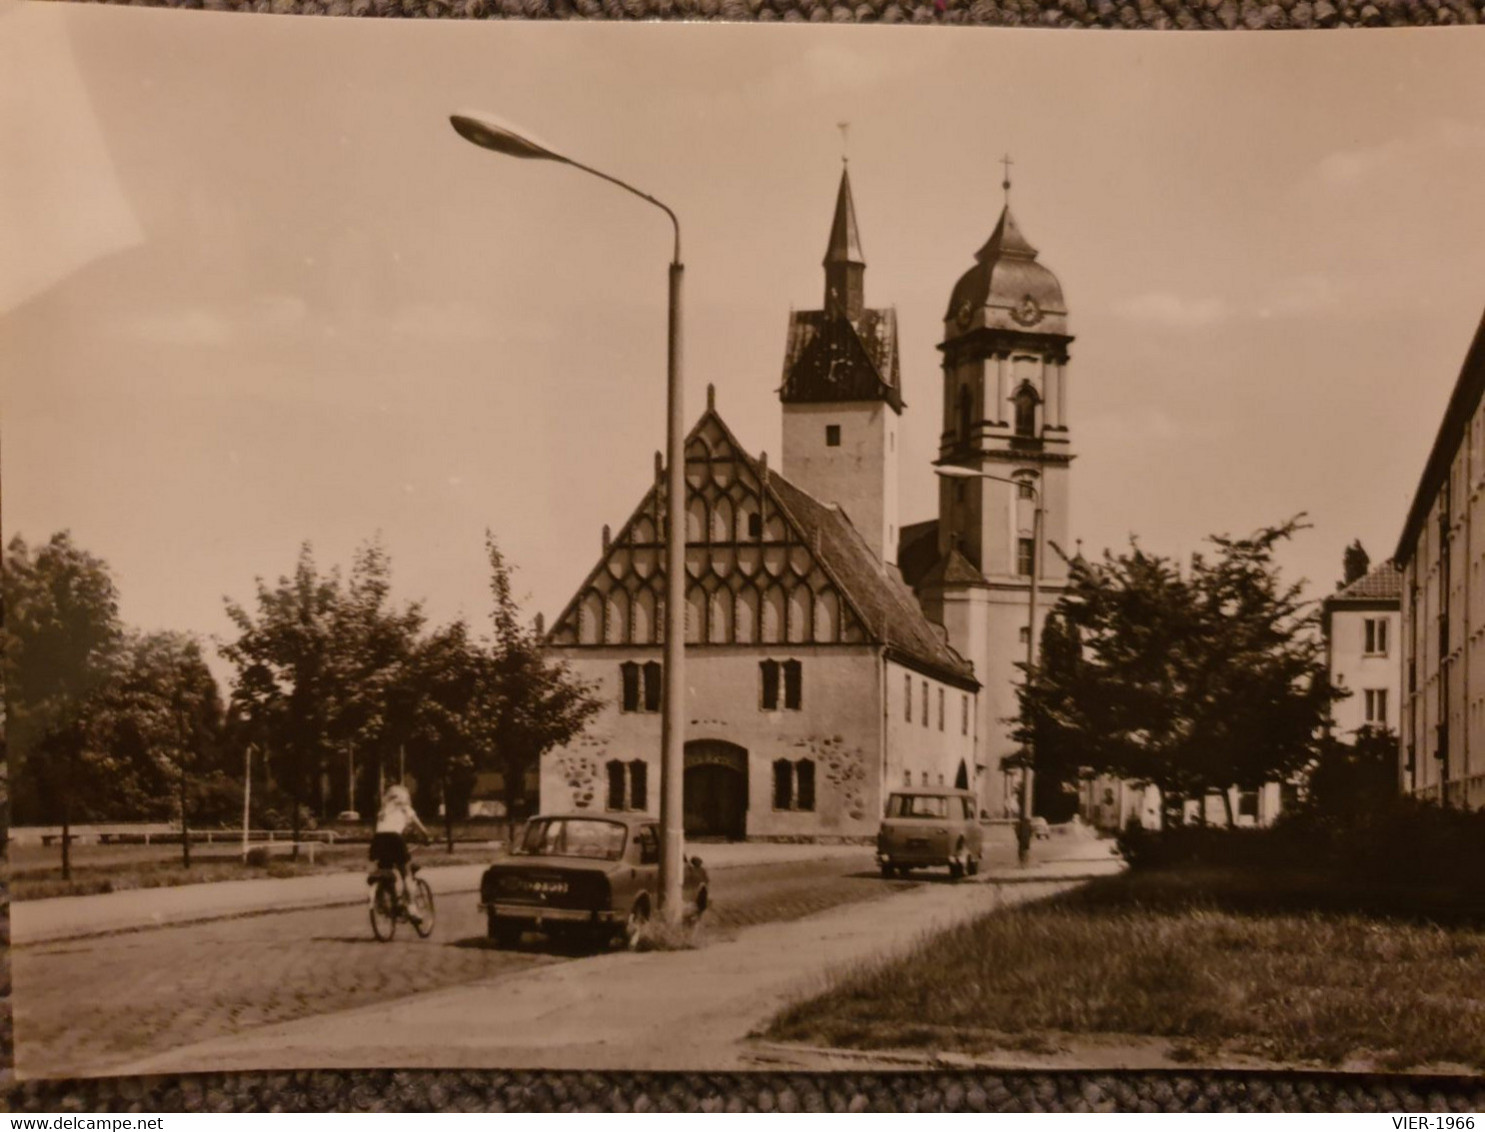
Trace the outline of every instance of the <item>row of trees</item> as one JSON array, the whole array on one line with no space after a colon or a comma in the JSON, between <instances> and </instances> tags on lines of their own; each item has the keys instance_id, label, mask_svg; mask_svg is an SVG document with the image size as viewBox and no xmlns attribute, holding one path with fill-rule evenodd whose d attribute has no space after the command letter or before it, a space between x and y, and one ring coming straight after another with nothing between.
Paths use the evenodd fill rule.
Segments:
<instances>
[{"instance_id":1,"label":"row of trees","mask_svg":"<svg viewBox=\"0 0 1485 1132\"><path fill-rule=\"evenodd\" d=\"M303 546L293 572L270 584L260 579L252 603L226 602L237 636L218 647L234 669L234 687L225 703L197 640L182 633L140 633L122 625L117 591L108 566L62 533L34 549L18 536L5 551L3 643L15 821L61 825L63 875L70 874L70 825L87 820L179 820L185 833L193 815L229 820L241 798L244 755L250 746L261 753L297 837L308 805L320 802L331 767L360 761L362 796L372 808L387 771L413 777L424 812L443 805L447 838L480 770L502 774L507 806L514 811L527 773L547 747L573 737L599 707L589 689L542 655L538 630L523 621L511 587L510 566L487 534L492 600L491 633L481 639L464 620L432 627L419 604L392 602L390 560L374 542L358 551L348 575L318 570L310 546ZM189 836L182 836L184 860L189 863Z\"/></svg>"},{"instance_id":2,"label":"row of trees","mask_svg":"<svg viewBox=\"0 0 1485 1132\"><path fill-rule=\"evenodd\" d=\"M1068 587L1044 624L1040 659L1033 682L1021 688L1020 742L1032 744L1043 808L1056 809L1081 776L1103 774L1155 785L1169 801L1220 794L1232 824L1230 789L1255 790L1267 782L1287 781L1314 764L1324 750L1331 704L1344 693L1329 682L1317 607L1303 600L1301 584L1282 584L1275 561L1275 549L1303 529L1302 516L1244 538L1211 537L1211 552L1194 554L1186 565L1133 544L1127 552L1071 561Z\"/></svg>"}]
</instances>

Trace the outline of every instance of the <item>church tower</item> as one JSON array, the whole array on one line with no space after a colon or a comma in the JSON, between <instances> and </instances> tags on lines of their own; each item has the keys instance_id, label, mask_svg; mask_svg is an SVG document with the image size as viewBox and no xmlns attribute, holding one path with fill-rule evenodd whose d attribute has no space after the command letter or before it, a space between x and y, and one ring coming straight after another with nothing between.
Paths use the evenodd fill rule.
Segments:
<instances>
[{"instance_id":1,"label":"church tower","mask_svg":"<svg viewBox=\"0 0 1485 1132\"><path fill-rule=\"evenodd\" d=\"M881 562L895 562L898 539L898 433L902 406L895 310L865 307L863 257L848 172L843 169L824 261L825 291L822 309L791 312L780 396L783 408L783 476L823 502L838 504Z\"/></svg>"},{"instance_id":2,"label":"church tower","mask_svg":"<svg viewBox=\"0 0 1485 1132\"><path fill-rule=\"evenodd\" d=\"M972 662L982 685L978 725L982 804L1014 812L1014 776L1001 773L1001 760L1018 749L1006 719L1019 713L1015 689L1022 677L1016 666L1025 661L1027 632L1039 632L1047 611L1057 601L1067 580L1066 564L1057 547L1068 547L1068 473L1072 458L1066 385L1071 337L1061 285L1021 231L1009 208L1009 179L1006 204L990 237L975 255L976 263L956 283L944 319L942 428L938 464L965 468L994 478L940 478L936 564L914 583L928 616L946 626L951 646ZM1043 536L1037 569L1039 585L1037 626L1028 628L1035 509L1039 498L1043 509Z\"/></svg>"}]
</instances>

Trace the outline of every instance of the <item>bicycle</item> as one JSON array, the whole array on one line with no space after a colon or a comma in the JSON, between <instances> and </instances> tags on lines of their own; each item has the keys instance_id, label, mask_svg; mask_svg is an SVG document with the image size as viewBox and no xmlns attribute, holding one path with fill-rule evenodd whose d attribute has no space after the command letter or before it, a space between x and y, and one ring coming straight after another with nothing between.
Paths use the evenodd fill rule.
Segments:
<instances>
[{"instance_id":1,"label":"bicycle","mask_svg":"<svg viewBox=\"0 0 1485 1132\"><path fill-rule=\"evenodd\" d=\"M433 930L435 919L434 895L429 884L418 875L419 867L415 864L409 864L409 885L412 903L417 910L419 918L413 919L398 892L398 874L396 869L373 869L366 879L371 887L368 910L373 934L378 941L386 942L392 939L399 921L410 921L419 938L427 938Z\"/></svg>"}]
</instances>

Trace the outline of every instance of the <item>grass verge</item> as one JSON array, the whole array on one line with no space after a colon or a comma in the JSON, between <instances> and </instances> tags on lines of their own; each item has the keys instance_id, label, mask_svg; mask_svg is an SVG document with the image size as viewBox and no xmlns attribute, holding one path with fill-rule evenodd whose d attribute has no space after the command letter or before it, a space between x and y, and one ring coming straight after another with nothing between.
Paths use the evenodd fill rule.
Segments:
<instances>
[{"instance_id":1,"label":"grass verge","mask_svg":"<svg viewBox=\"0 0 1485 1132\"><path fill-rule=\"evenodd\" d=\"M313 864L305 853L297 862L286 856L269 860L265 865L246 865L237 857L199 859L186 869L177 858L74 866L70 880L62 880L58 865L11 867L9 878L9 897L15 902L63 896L89 895L235 880L294 877L360 871L369 867L365 845L328 850L319 846ZM489 848L457 850L451 855L433 847L417 856L418 863L426 867L489 863L493 854Z\"/></svg>"},{"instance_id":2,"label":"grass verge","mask_svg":"<svg viewBox=\"0 0 1485 1132\"><path fill-rule=\"evenodd\" d=\"M1197 869L1171 869L1106 878L1049 902L997 912L931 938L903 958L849 970L818 997L792 1005L773 1021L765 1036L772 1039L860 1049L916 1048L974 1053L1011 1049L1050 1053L1075 1036L1106 1041L1125 1035L1172 1040L1171 1057L1189 1059L1231 1052L1287 1063L1365 1063L1392 1070L1434 1064L1459 1064L1485 1069L1485 934L1481 921L1458 915L1447 925L1420 914L1408 918L1343 908L1321 877L1294 877L1267 907L1251 876ZM1327 910L1302 910L1306 892Z\"/></svg>"}]
</instances>

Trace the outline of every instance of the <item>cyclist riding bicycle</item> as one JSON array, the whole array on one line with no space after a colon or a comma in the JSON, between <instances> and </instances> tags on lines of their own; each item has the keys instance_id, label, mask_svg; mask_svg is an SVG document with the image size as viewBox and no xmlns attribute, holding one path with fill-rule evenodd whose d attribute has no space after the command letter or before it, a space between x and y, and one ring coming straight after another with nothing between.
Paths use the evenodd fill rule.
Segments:
<instances>
[{"instance_id":1,"label":"cyclist riding bicycle","mask_svg":"<svg viewBox=\"0 0 1485 1132\"><path fill-rule=\"evenodd\" d=\"M408 868L411 858L406 839L407 832L414 828L420 832L425 842L431 840L429 833L414 811L409 791L402 784L395 784L387 788L383 798L369 852L369 856L378 869L395 869L399 878L399 897L410 918L416 923L421 918L411 899L408 881Z\"/></svg>"}]
</instances>

